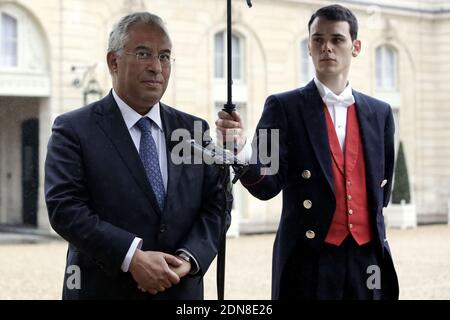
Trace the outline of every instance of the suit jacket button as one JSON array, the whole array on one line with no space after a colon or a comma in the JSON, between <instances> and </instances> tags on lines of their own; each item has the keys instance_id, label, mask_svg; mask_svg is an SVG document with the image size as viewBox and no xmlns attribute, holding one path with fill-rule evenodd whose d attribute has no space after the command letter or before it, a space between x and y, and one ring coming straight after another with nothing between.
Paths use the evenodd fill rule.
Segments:
<instances>
[{"instance_id":1,"label":"suit jacket button","mask_svg":"<svg viewBox=\"0 0 450 320\"><path fill-rule=\"evenodd\" d=\"M162 224L160 227L160 233L164 233L167 229L167 225L166 224Z\"/></svg>"},{"instance_id":2,"label":"suit jacket button","mask_svg":"<svg viewBox=\"0 0 450 320\"><path fill-rule=\"evenodd\" d=\"M312 201L310 200L305 200L303 203L304 208L309 209L313 208L312 207Z\"/></svg>"},{"instance_id":3,"label":"suit jacket button","mask_svg":"<svg viewBox=\"0 0 450 320\"><path fill-rule=\"evenodd\" d=\"M315 237L315 232L311 230L308 230L305 235L307 235L305 236L309 239L314 239Z\"/></svg>"},{"instance_id":4,"label":"suit jacket button","mask_svg":"<svg viewBox=\"0 0 450 320\"><path fill-rule=\"evenodd\" d=\"M310 179L311 177L311 172L308 170L304 170L301 175L303 179Z\"/></svg>"}]
</instances>

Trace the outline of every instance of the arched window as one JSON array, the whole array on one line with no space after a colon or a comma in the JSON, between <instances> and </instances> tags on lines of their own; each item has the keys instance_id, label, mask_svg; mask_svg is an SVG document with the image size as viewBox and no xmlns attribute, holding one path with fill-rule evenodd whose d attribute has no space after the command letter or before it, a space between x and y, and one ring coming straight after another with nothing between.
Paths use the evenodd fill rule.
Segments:
<instances>
[{"instance_id":1,"label":"arched window","mask_svg":"<svg viewBox=\"0 0 450 320\"><path fill-rule=\"evenodd\" d=\"M376 88L379 90L397 90L397 60L398 62L396 50L386 45L381 45L376 50Z\"/></svg>"},{"instance_id":2,"label":"arched window","mask_svg":"<svg viewBox=\"0 0 450 320\"><path fill-rule=\"evenodd\" d=\"M17 47L18 39L17 20L13 17L5 13L1 13L0 20L1 29L0 32L1 35L0 40L0 66L17 66L18 62L18 56Z\"/></svg>"},{"instance_id":3,"label":"arched window","mask_svg":"<svg viewBox=\"0 0 450 320\"><path fill-rule=\"evenodd\" d=\"M223 32L216 33L214 39L215 64L214 65L214 77L217 79L225 79L227 72L227 63L226 61L227 57L226 50L227 46L226 39L226 35L225 31L221 31ZM232 37L232 76L234 80L243 80L243 46L241 38L233 34Z\"/></svg>"},{"instance_id":4,"label":"arched window","mask_svg":"<svg viewBox=\"0 0 450 320\"><path fill-rule=\"evenodd\" d=\"M309 39L304 39L304 40L300 42L300 83L301 85L305 85L310 81L312 80L315 75L315 70L311 58L309 54L308 43Z\"/></svg>"}]
</instances>

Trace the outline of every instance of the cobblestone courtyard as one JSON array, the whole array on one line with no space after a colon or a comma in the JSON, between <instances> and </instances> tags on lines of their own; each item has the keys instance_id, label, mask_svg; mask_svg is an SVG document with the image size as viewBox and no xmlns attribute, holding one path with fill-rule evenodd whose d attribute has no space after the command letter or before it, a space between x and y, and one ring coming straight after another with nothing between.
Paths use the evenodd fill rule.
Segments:
<instances>
[{"instance_id":1,"label":"cobblestone courtyard","mask_svg":"<svg viewBox=\"0 0 450 320\"><path fill-rule=\"evenodd\" d=\"M439 226L424 226L416 229L402 230L392 229L388 230L389 239L400 282L400 299L450 299L450 227L446 225ZM7 243L0 241L0 299L59 299L61 290L66 250L66 243L62 241L50 241L31 244ZM243 236L236 238L229 238L227 244L226 277L225 299L270 299L270 282L272 249L274 234L263 235ZM215 261L205 277L205 299L216 299Z\"/></svg>"}]
</instances>

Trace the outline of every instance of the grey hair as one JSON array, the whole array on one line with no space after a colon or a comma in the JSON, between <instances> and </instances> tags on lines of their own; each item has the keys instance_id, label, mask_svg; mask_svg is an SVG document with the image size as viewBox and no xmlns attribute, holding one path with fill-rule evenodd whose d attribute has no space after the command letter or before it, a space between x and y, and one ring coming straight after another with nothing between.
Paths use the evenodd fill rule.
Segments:
<instances>
[{"instance_id":1,"label":"grey hair","mask_svg":"<svg viewBox=\"0 0 450 320\"><path fill-rule=\"evenodd\" d=\"M114 27L110 34L108 44L108 52L114 52L120 55L125 45L128 35L128 31L131 26L140 23L159 27L166 35L170 39L169 35L164 22L159 16L152 14L148 12L136 12L123 17L119 21Z\"/></svg>"}]
</instances>

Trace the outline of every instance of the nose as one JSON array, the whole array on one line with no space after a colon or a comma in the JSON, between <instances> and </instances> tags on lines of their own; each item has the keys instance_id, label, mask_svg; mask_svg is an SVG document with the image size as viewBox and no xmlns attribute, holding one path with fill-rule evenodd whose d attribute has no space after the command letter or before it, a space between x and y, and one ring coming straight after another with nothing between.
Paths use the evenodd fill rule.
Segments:
<instances>
[{"instance_id":1,"label":"nose","mask_svg":"<svg viewBox=\"0 0 450 320\"><path fill-rule=\"evenodd\" d=\"M330 45L329 46L330 42L329 41L325 41L322 46L322 50L323 54L325 52L331 53L332 51L332 49Z\"/></svg>"},{"instance_id":2,"label":"nose","mask_svg":"<svg viewBox=\"0 0 450 320\"><path fill-rule=\"evenodd\" d=\"M153 56L146 64L146 70L148 70L157 73L161 73L162 71L162 66L158 56Z\"/></svg>"}]
</instances>

